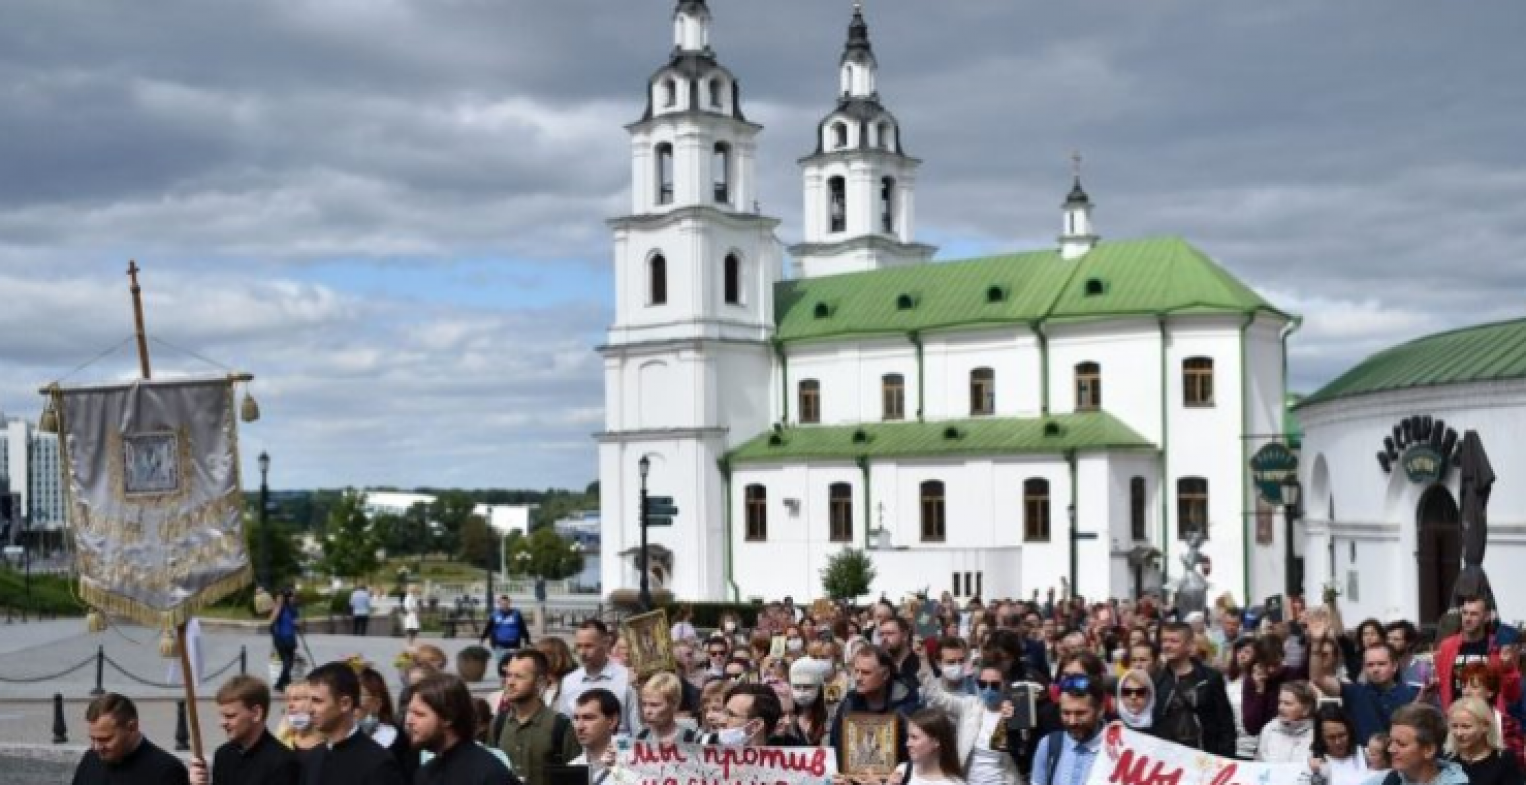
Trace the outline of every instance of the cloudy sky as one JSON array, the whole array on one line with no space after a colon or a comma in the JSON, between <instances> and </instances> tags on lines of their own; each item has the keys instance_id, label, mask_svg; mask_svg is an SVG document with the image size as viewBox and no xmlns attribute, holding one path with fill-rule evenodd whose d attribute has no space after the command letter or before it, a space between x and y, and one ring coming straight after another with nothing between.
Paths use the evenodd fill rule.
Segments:
<instances>
[{"instance_id":1,"label":"cloudy sky","mask_svg":"<svg viewBox=\"0 0 1526 785\"><path fill-rule=\"evenodd\" d=\"M35 418L38 387L120 343L132 331L123 271L129 257L143 265L156 366L168 373L216 370L174 346L253 372L266 420L244 430L244 445L273 454L280 488L374 484L577 488L593 479L603 391L596 346L612 314L607 218L627 208L626 123L640 116L645 80L671 49L671 0L152 0L142 3L8 0L0 4L0 410ZM919 238L943 247L942 258L1052 244L1072 149L1080 149L1105 237L1183 234L1282 307L1307 315L1290 358L1295 389L1309 391L1373 349L1445 327L1526 314L1526 2L1105 0L1060 3L1005 0L869 0L883 99L900 116L908 150L925 161L919 184ZM760 148L762 209L783 218L782 239L798 241L801 208L795 159L811 149L814 124L831 104L850 0L713 0L715 49L742 81L747 115L767 126ZM71 379L132 374L130 345Z\"/></svg>"}]
</instances>

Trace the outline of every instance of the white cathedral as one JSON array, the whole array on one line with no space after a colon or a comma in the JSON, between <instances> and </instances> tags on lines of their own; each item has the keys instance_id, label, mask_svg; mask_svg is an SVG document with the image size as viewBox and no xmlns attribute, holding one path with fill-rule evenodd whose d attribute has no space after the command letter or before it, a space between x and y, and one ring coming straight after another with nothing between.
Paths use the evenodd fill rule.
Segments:
<instances>
[{"instance_id":1,"label":"white cathedral","mask_svg":"<svg viewBox=\"0 0 1526 785\"><path fill-rule=\"evenodd\" d=\"M1255 496L1246 464L1252 452L1283 434L1286 338L1298 324L1203 253L1175 236L1101 241L1078 174L1062 207L1057 246L969 260L932 262L936 249L915 240L915 194L918 165L876 86L877 64L861 9L854 11L839 69L836 103L819 124L816 147L801 158L804 237L786 249L775 234L780 220L757 213L755 157L761 127L746 118L737 81L711 49L711 14L704 0L679 0L674 17L675 49L650 80L645 114L627 127L631 137L631 214L613 220L616 307L604 347L606 426L599 438L604 588L633 588L639 583L641 465L650 494L671 497L680 509L670 526L650 528L650 583L688 601L818 596L827 559L844 548L866 549L878 570L870 595L949 590L958 597L1017 597L1072 581L1084 597L1131 596L1179 573L1185 537L1201 531L1212 565L1211 586L1242 601L1281 592L1284 526Z\"/></svg>"}]
</instances>

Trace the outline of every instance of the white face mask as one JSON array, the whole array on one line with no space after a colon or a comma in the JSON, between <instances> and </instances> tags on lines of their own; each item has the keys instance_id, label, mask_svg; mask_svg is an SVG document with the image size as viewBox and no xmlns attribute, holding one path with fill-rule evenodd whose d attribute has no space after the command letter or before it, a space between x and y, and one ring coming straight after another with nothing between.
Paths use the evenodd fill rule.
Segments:
<instances>
[{"instance_id":1,"label":"white face mask","mask_svg":"<svg viewBox=\"0 0 1526 785\"><path fill-rule=\"evenodd\" d=\"M718 731L717 736L717 742L723 746L739 746L747 742L751 735L747 732L745 724L744 726L732 728L724 728Z\"/></svg>"},{"instance_id":2,"label":"white face mask","mask_svg":"<svg viewBox=\"0 0 1526 785\"><path fill-rule=\"evenodd\" d=\"M806 688L792 688L792 696L795 704L799 707L809 707L815 703L819 695L819 688L815 687L810 687Z\"/></svg>"},{"instance_id":3,"label":"white face mask","mask_svg":"<svg viewBox=\"0 0 1526 785\"><path fill-rule=\"evenodd\" d=\"M803 640L799 638L791 638L787 640L786 645L787 650L791 652L799 652L803 647Z\"/></svg>"},{"instance_id":4,"label":"white face mask","mask_svg":"<svg viewBox=\"0 0 1526 785\"><path fill-rule=\"evenodd\" d=\"M952 665L944 665L942 671L942 676L945 681L952 682L961 682L965 676L963 663L957 663Z\"/></svg>"},{"instance_id":5,"label":"white face mask","mask_svg":"<svg viewBox=\"0 0 1526 785\"><path fill-rule=\"evenodd\" d=\"M299 712L288 714L287 723L292 729L300 732L308 729L311 725L311 713Z\"/></svg>"}]
</instances>

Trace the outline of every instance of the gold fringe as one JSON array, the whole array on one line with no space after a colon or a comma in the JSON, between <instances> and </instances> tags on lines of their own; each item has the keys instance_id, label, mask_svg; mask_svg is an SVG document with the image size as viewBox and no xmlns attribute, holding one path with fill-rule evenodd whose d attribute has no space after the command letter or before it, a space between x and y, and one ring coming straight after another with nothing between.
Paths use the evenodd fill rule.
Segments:
<instances>
[{"instance_id":1,"label":"gold fringe","mask_svg":"<svg viewBox=\"0 0 1526 785\"><path fill-rule=\"evenodd\" d=\"M107 614L129 618L145 626L173 628L185 623L199 610L216 602L252 583L252 569L246 564L231 574L206 587L193 597L168 611L149 606L137 600L115 594L93 583L86 577L80 578L79 593L86 603Z\"/></svg>"}]
</instances>

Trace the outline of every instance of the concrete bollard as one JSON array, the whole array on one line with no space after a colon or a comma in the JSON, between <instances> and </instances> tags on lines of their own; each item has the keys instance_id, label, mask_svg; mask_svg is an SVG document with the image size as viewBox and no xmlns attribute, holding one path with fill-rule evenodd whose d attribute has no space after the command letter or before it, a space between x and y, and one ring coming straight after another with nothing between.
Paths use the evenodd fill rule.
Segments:
<instances>
[{"instance_id":1,"label":"concrete bollard","mask_svg":"<svg viewBox=\"0 0 1526 785\"><path fill-rule=\"evenodd\" d=\"M53 700L54 705L53 720L53 744L68 744L67 730L64 713L64 702L61 694L55 693Z\"/></svg>"}]
</instances>

